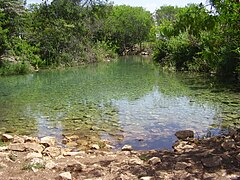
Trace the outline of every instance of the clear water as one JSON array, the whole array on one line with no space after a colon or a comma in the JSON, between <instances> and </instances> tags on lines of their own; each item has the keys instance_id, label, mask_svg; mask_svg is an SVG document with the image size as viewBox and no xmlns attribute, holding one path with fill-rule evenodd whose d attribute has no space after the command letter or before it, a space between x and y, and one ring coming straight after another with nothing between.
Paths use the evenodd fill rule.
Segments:
<instances>
[{"instance_id":1,"label":"clear water","mask_svg":"<svg viewBox=\"0 0 240 180\"><path fill-rule=\"evenodd\" d=\"M0 133L26 134L41 137L49 135L57 137L59 144L61 144L62 136L76 134L91 144L105 138L110 141L118 148L125 144L131 144L136 149L148 149L171 148L172 144L175 140L174 133L179 130L190 129L194 130L197 136L209 135L209 131L213 134L217 134L232 126L236 127L240 127L240 110L239 106L240 102L240 87L238 82L232 82L229 78L224 82L208 76L198 74L165 72L153 64L151 60L147 58L137 57L126 57L114 62L90 65L83 67L58 70L45 71L34 74L23 76L0 77Z\"/></svg>"}]
</instances>

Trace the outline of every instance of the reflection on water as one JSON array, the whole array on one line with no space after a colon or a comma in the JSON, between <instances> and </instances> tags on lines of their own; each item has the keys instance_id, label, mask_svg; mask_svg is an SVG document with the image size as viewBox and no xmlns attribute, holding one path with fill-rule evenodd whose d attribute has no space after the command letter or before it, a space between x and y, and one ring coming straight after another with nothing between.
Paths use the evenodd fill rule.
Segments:
<instances>
[{"instance_id":1,"label":"reflection on water","mask_svg":"<svg viewBox=\"0 0 240 180\"><path fill-rule=\"evenodd\" d=\"M109 139L118 147L128 143L133 145L135 149L170 148L172 144L175 140L174 134L177 130L186 129L191 129L195 131L197 136L207 135L208 130L217 133L228 126L239 126L240 114L239 104L240 100L239 89L239 84L227 83L218 82L216 79L197 74L177 73L164 72L158 67L153 64L151 60L138 57L128 57L115 62L100 64L96 64L85 67L48 71L36 74L23 76L0 77L0 132L6 132L18 134L28 134L41 137L49 135L57 137L60 144L63 137L70 134L74 134L87 141L93 143L100 139Z\"/></svg>"}]
</instances>

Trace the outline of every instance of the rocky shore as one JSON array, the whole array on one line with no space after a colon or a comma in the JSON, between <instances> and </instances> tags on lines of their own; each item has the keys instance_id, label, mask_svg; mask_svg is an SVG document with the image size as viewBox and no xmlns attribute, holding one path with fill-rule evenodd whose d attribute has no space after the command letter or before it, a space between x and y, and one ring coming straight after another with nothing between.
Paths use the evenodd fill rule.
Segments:
<instances>
[{"instance_id":1,"label":"rocky shore","mask_svg":"<svg viewBox=\"0 0 240 180\"><path fill-rule=\"evenodd\" d=\"M45 137L40 139L26 136L14 136L7 134L2 134L1 138L4 143L0 147L0 180L43 180L47 179L60 180L60 179L73 180L133 180L137 179L144 180L173 179L217 179L221 180L228 179L240 179L240 130L231 130L228 135L221 136L217 136L206 138L194 138L194 133L189 130L185 131L180 131L175 134L178 139L174 145L172 151L168 150L135 151L130 145L125 145L122 149L117 151L102 149L98 144L94 145L88 150L83 151L72 148L63 148L56 145L56 139L53 137Z\"/></svg>"}]
</instances>

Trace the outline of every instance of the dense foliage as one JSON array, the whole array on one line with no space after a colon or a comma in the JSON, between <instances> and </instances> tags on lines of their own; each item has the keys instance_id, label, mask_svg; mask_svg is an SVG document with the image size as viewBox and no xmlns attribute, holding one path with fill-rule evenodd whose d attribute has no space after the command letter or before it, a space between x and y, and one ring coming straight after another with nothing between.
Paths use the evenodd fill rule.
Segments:
<instances>
[{"instance_id":1,"label":"dense foliage","mask_svg":"<svg viewBox=\"0 0 240 180\"><path fill-rule=\"evenodd\" d=\"M40 67L59 66L70 66L116 58L116 52L120 52L125 48L130 47L137 43L145 41L148 36L149 30L152 25L152 21L151 14L142 8L135 8L128 6L118 6L114 7L106 0L54 0L50 3L44 1L40 4L33 4L26 8L21 0L0 0L0 15L1 19L0 24L0 74L22 74L31 71Z\"/></svg>"},{"instance_id":2,"label":"dense foliage","mask_svg":"<svg viewBox=\"0 0 240 180\"><path fill-rule=\"evenodd\" d=\"M227 0L222 1L218 0L215 0L211 2L211 10L207 10L202 4L198 5L189 5L183 8L173 7L162 7L157 10L156 17L158 24L156 30L158 37L154 56L155 60L166 66L173 67L178 70L204 71L205 72L216 72L223 75L230 74L240 74L240 35L239 31L240 27L240 5L239 1Z\"/></svg>"}]
</instances>

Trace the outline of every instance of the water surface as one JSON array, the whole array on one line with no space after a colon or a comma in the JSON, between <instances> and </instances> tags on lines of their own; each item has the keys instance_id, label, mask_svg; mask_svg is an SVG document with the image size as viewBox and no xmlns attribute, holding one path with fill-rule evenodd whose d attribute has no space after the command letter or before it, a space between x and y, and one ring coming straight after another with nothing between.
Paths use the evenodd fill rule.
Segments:
<instances>
[{"instance_id":1,"label":"water surface","mask_svg":"<svg viewBox=\"0 0 240 180\"><path fill-rule=\"evenodd\" d=\"M176 140L174 134L177 130L190 129L196 131L196 136L200 136L212 134L217 134L229 127L235 126L239 127L240 113L239 102L240 104L240 87L238 82L232 82L229 78L225 81L220 81L213 77L198 74L165 72L159 67L154 65L150 59L139 57L125 57L120 60L115 62L95 64L83 67L58 70L45 71L34 74L22 76L0 77L0 133L6 132L16 134L27 134L41 137L49 135L57 137L60 145L64 135L75 134L86 141L90 144L96 142L100 139L106 139L112 142L118 148L127 143L132 145L136 149L171 148L172 143Z\"/></svg>"}]
</instances>

